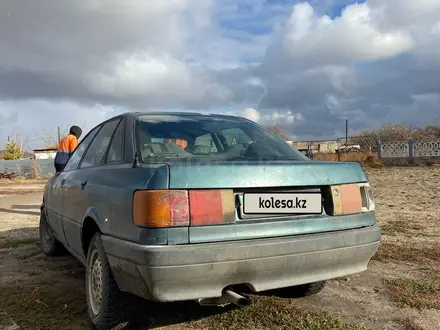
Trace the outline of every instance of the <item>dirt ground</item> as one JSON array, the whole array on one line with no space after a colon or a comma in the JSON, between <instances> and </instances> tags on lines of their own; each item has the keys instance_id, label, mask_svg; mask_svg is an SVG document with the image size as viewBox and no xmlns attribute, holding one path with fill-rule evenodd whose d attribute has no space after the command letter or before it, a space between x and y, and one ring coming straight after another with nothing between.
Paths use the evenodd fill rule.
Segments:
<instances>
[{"instance_id":1,"label":"dirt ground","mask_svg":"<svg viewBox=\"0 0 440 330\"><path fill-rule=\"evenodd\" d=\"M125 329L305 329L373 329L440 330L440 195L440 167L421 167L417 168L396 168L368 169L367 174L374 189L378 224L383 227L382 245L365 273L329 281L325 289L316 296L298 299L283 297L280 291L251 296L252 305L242 311L229 306L225 309L201 307L192 302L173 304L150 304L131 297L127 306L134 321L118 328ZM39 250L38 239L39 206L42 200L43 185L39 183L23 183L9 184L0 182L0 322L8 315L23 329L89 329L84 293L84 267L70 255L54 258L46 258Z\"/></svg>"}]
</instances>

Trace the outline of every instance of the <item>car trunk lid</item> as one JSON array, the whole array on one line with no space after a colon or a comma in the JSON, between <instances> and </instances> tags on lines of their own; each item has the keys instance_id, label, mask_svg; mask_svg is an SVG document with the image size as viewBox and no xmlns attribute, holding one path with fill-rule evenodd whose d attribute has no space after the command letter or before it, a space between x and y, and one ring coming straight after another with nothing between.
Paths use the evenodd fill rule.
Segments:
<instances>
[{"instance_id":1,"label":"car trunk lid","mask_svg":"<svg viewBox=\"0 0 440 330\"><path fill-rule=\"evenodd\" d=\"M204 190L221 189L233 192L235 207L235 221L229 224L189 226L189 243L196 243L270 237L313 233L357 228L370 225L375 222L374 214L356 214L348 216L329 216L323 207L320 213L310 214L245 214L243 198L245 193L275 193L279 194L290 193L310 193L319 194L324 205L324 196L330 186L352 183L360 183L369 181L359 163L314 162L310 161L266 161L252 162L246 161L198 162L167 161L169 168L169 188L174 190Z\"/></svg>"},{"instance_id":2,"label":"car trunk lid","mask_svg":"<svg viewBox=\"0 0 440 330\"><path fill-rule=\"evenodd\" d=\"M358 163L341 162L275 161L260 161L256 162L244 161L192 162L183 162L171 161L166 163L170 166L170 189L207 189L218 188L222 189L233 188L239 189L252 188L268 188L334 185L355 182L367 182L367 177Z\"/></svg>"}]
</instances>

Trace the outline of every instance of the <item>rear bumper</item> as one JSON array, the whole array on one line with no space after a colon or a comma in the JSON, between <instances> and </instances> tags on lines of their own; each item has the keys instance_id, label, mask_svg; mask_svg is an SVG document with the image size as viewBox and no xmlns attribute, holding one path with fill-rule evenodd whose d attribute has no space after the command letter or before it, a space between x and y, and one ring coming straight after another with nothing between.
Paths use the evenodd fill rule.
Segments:
<instances>
[{"instance_id":1,"label":"rear bumper","mask_svg":"<svg viewBox=\"0 0 440 330\"><path fill-rule=\"evenodd\" d=\"M113 273L120 289L150 299L161 301L176 301L220 297L224 288L230 285L247 284L253 291L257 292L331 279L356 273L366 270L369 261L377 250L380 243L381 230L377 225L366 228L319 234L215 243L183 245L153 246L140 245L104 235L102 239Z\"/></svg>"}]
</instances>

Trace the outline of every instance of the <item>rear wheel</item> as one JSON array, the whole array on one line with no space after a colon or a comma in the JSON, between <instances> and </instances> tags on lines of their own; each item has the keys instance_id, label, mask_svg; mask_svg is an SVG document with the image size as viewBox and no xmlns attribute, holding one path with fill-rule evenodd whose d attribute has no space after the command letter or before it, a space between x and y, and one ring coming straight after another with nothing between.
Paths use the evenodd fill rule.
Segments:
<instances>
[{"instance_id":1,"label":"rear wheel","mask_svg":"<svg viewBox=\"0 0 440 330\"><path fill-rule=\"evenodd\" d=\"M87 255L86 272L86 295L88 314L94 328L102 330L107 329L111 329L117 325L122 321L121 296L119 289L112 274L105 252L102 245L100 233L96 233L93 237L90 243Z\"/></svg>"},{"instance_id":2,"label":"rear wheel","mask_svg":"<svg viewBox=\"0 0 440 330\"><path fill-rule=\"evenodd\" d=\"M61 243L57 240L55 236L52 228L47 220L43 210L41 210L39 228L40 243L42 251L48 256L52 256L59 255L65 252L64 248Z\"/></svg>"}]
</instances>

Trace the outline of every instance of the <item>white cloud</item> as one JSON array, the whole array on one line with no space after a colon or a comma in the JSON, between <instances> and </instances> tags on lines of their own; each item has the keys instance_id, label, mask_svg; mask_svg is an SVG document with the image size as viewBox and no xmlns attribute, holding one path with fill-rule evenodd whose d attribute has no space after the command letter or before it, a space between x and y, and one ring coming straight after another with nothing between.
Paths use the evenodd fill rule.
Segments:
<instances>
[{"instance_id":1,"label":"white cloud","mask_svg":"<svg viewBox=\"0 0 440 330\"><path fill-rule=\"evenodd\" d=\"M284 39L284 47L290 60L310 62L317 64L348 63L353 62L378 60L388 58L411 50L414 46L414 41L409 33L403 28L384 27L381 25L382 11L371 6L369 2L347 6L342 12L341 16L333 19L326 15L319 17L308 2L296 4L286 25Z\"/></svg>"},{"instance_id":2,"label":"white cloud","mask_svg":"<svg viewBox=\"0 0 440 330\"><path fill-rule=\"evenodd\" d=\"M8 136L13 136L22 137L26 149L38 148L44 146L45 138L50 137L55 141L57 136L57 127L60 127L62 134L67 134L68 130L71 125L79 125L83 131L83 136L92 128L101 122L119 113L127 111L117 107L98 104L82 105L67 101L57 102L50 102L43 100L29 100L27 101L0 101L0 149L5 142Z\"/></svg>"},{"instance_id":3,"label":"white cloud","mask_svg":"<svg viewBox=\"0 0 440 330\"><path fill-rule=\"evenodd\" d=\"M235 114L256 122L266 127L270 127L276 125L282 127L282 130L285 127L291 127L295 125L305 119L301 113L294 113L290 110L274 111L268 114L263 114L259 111L253 108L247 108L242 111L235 112ZM291 140L297 140L296 136L288 133Z\"/></svg>"},{"instance_id":4,"label":"white cloud","mask_svg":"<svg viewBox=\"0 0 440 330\"><path fill-rule=\"evenodd\" d=\"M244 117L255 122L259 122L260 118L260 112L257 110L253 108L246 108L243 112L243 117Z\"/></svg>"},{"instance_id":5,"label":"white cloud","mask_svg":"<svg viewBox=\"0 0 440 330\"><path fill-rule=\"evenodd\" d=\"M422 26L426 26L439 19L440 7L440 2L436 0L416 0L418 1L410 0L368 0L367 2L370 7L378 13L377 21L383 26L388 28L395 27L403 28L409 30Z\"/></svg>"},{"instance_id":6,"label":"white cloud","mask_svg":"<svg viewBox=\"0 0 440 330\"><path fill-rule=\"evenodd\" d=\"M304 119L303 115L300 113L294 113L290 110L271 111L269 114L265 113L262 114L261 111L254 108L246 108L243 110L233 111L227 112L227 114L239 116L246 118L253 121L267 126L278 125L288 125Z\"/></svg>"},{"instance_id":7,"label":"white cloud","mask_svg":"<svg viewBox=\"0 0 440 330\"><path fill-rule=\"evenodd\" d=\"M159 98L175 100L196 102L202 101L206 94L210 92L213 83L207 76L197 76L188 65L166 54L159 56L153 56L147 53L136 53L132 54L118 54L113 70L110 72L104 72L92 73L86 78L86 82L89 87L91 92L97 95L119 98Z\"/></svg>"},{"instance_id":8,"label":"white cloud","mask_svg":"<svg viewBox=\"0 0 440 330\"><path fill-rule=\"evenodd\" d=\"M263 117L263 121L268 124L271 125L290 125L295 123L304 119L303 115L300 113L294 113L290 110L282 110L280 111L273 111L272 113L264 115Z\"/></svg>"}]
</instances>

